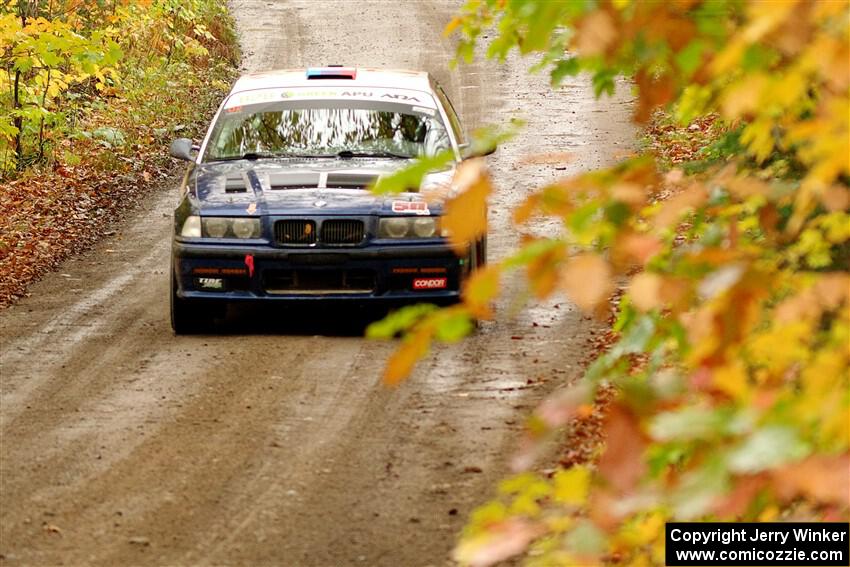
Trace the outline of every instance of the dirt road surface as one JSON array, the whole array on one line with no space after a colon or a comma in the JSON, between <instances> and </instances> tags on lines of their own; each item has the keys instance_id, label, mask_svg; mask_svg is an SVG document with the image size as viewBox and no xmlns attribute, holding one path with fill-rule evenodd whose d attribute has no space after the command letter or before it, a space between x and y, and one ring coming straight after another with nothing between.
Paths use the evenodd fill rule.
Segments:
<instances>
[{"instance_id":1,"label":"dirt road surface","mask_svg":"<svg viewBox=\"0 0 850 567\"><path fill-rule=\"evenodd\" d=\"M157 194L90 253L75 258L31 289L32 296L0 314L0 565L148 565L419 566L448 564L452 542L472 508L487 498L502 475L526 415L547 392L575 377L592 324L567 303L549 302L512 316L511 304L501 304L502 321L483 324L473 339L436 350L404 385L391 391L380 384L381 365L394 345L361 339L338 314L292 316L287 321L255 322L256 314L232 322L216 335L174 338L169 326L167 270L175 183ZM538 183L607 163L632 144L627 94L596 102L586 81L574 81L552 94L545 78L526 75L527 62L481 63L448 71L453 45L440 35L457 2L235 0L231 2L243 46L246 71L333 63L416 68L433 71L446 87L469 127L521 114L530 122L527 131L491 157L499 189L491 208L490 257L500 258L515 241L507 221L509 208ZM520 166L522 157L546 151L573 151L576 159L566 166Z\"/></svg>"}]
</instances>

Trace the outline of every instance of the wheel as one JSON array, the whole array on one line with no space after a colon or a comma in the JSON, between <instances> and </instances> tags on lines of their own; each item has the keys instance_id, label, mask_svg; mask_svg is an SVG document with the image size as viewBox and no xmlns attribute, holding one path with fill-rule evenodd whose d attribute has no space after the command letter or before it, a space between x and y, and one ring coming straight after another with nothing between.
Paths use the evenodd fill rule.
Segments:
<instances>
[{"instance_id":1,"label":"wheel","mask_svg":"<svg viewBox=\"0 0 850 567\"><path fill-rule=\"evenodd\" d=\"M171 281L170 308L171 323L175 334L180 335L191 334L201 332L209 329L213 322L213 318L211 306L199 305L185 300L178 297L177 292L177 287L176 276L172 273Z\"/></svg>"}]
</instances>

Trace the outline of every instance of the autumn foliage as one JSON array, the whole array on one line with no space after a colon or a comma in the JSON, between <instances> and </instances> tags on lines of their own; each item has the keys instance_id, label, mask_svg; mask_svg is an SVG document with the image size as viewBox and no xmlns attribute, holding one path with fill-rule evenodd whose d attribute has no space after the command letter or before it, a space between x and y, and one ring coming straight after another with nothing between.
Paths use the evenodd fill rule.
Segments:
<instances>
[{"instance_id":1,"label":"autumn foliage","mask_svg":"<svg viewBox=\"0 0 850 567\"><path fill-rule=\"evenodd\" d=\"M164 149L174 136L197 136L229 85L238 57L234 33L222 3L210 0L118 0L98 3L86 0L21 0L0 4L0 232L0 307L10 304L25 292L26 285L74 251L78 251L99 237L107 224L120 216L148 190L170 176L172 165Z\"/></svg>"},{"instance_id":2,"label":"autumn foliage","mask_svg":"<svg viewBox=\"0 0 850 567\"><path fill-rule=\"evenodd\" d=\"M529 466L539 444L556 430L572 427L594 404L602 387L615 389L603 425L605 442L592 460L546 475L526 471L501 483L500 498L476 510L455 553L461 564L488 565L522 552L530 565L573 565L583 563L664 564L664 522L670 520L847 520L850 488L850 310L850 214L850 7L846 1L647 1L573 2L470 0L445 31L459 38L458 59L471 59L485 30L489 36L487 56L503 59L511 50L538 55L552 77L553 91L567 75L588 74L598 95L614 90L616 76L632 77L637 94L635 121L655 127L666 116L712 133L682 160L652 149L607 168L539 187L513 214L520 232L540 218L558 218L564 230L546 239L526 234L520 249L470 279L461 305L448 311L422 310L395 317L411 330L386 370L392 383L404 377L444 327L469 329L464 321L493 317L491 304L507 271L522 271L537 299L563 292L589 313L605 314L617 289L625 289L613 326L616 342L587 368L584 378L542 405L530 420L522 464ZM472 239L485 227L463 213L478 208L491 190L482 166L467 161L458 172L468 189L448 202L446 224L460 227Z\"/></svg>"}]
</instances>

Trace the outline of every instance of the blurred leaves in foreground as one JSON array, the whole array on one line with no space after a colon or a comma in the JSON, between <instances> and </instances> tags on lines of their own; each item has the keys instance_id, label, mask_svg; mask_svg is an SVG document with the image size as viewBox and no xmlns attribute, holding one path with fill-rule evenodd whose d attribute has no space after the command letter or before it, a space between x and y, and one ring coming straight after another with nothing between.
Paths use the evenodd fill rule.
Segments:
<instances>
[{"instance_id":1,"label":"blurred leaves in foreground","mask_svg":"<svg viewBox=\"0 0 850 567\"><path fill-rule=\"evenodd\" d=\"M537 69L549 69L554 89L571 75L589 74L597 95L614 90L616 76L632 77L637 94L634 120L645 125L660 109L682 124L713 131L705 148L687 152L688 162L662 152L636 156L614 166L541 187L513 212L520 232L541 218L557 218L564 230L554 238L525 235L520 249L470 278L461 305L412 317L407 337L387 368L387 381L396 382L407 375L445 325L459 331L458 320L490 318L506 271L523 271L533 294L541 299L562 291L587 312L605 314L613 291L625 288L614 327L618 340L587 369L583 379L545 403L531 418L524 448L531 454L558 429L571 427L603 387L614 386L617 393L606 409L603 445L593 461L545 475L526 471L502 484L499 498L475 511L455 552L460 563L484 566L523 552L529 565L664 564L664 522L670 520L847 520L850 483L850 314L847 307L850 290L850 47L847 1L628 1L549 2L542 0L470 0L445 30L460 37L458 59L470 61L483 34L490 36L486 55L503 60L512 49L542 57ZM479 209L491 188L482 169L478 182L467 182L466 208Z\"/></svg>"}]
</instances>

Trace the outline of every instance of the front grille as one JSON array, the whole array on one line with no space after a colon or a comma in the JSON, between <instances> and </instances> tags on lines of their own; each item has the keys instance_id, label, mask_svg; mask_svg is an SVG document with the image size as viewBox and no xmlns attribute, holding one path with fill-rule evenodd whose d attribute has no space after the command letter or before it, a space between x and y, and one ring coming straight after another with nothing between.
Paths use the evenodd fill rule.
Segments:
<instances>
[{"instance_id":1,"label":"front grille","mask_svg":"<svg viewBox=\"0 0 850 567\"><path fill-rule=\"evenodd\" d=\"M364 235L364 225L363 221L354 219L333 219L324 221L321 227L321 242L325 244L338 245L353 245L358 244L363 241Z\"/></svg>"},{"instance_id":2,"label":"front grille","mask_svg":"<svg viewBox=\"0 0 850 567\"><path fill-rule=\"evenodd\" d=\"M286 245L311 245L316 243L316 237L315 222L311 220L290 219L288 220L280 220L275 223L275 236L277 244Z\"/></svg>"}]
</instances>

